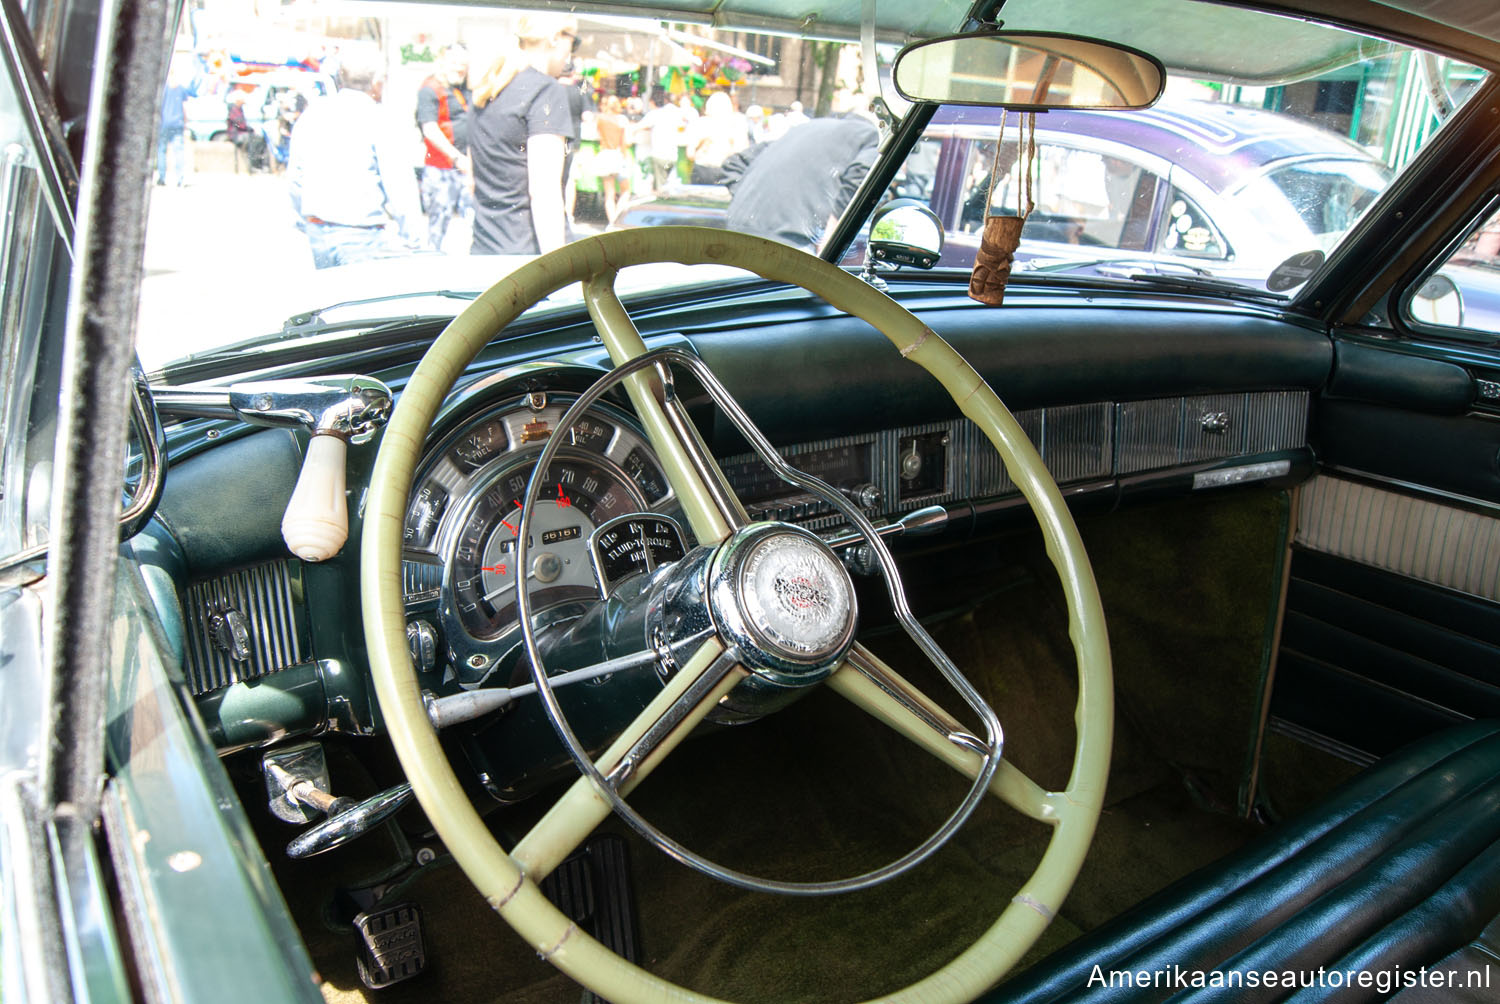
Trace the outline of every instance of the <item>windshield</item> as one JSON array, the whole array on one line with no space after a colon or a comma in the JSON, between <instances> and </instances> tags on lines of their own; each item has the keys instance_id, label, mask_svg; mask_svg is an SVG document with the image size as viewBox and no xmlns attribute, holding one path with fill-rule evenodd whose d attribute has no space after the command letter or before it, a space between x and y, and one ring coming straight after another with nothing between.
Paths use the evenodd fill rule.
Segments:
<instances>
[{"instance_id":1,"label":"windshield","mask_svg":"<svg viewBox=\"0 0 1500 1004\"><path fill-rule=\"evenodd\" d=\"M621 17L342 1L322 14L316 4L253 9L239 0L204 0L183 21L163 99L156 186L152 190L137 346L148 370L248 340L296 339L420 316L450 317L472 296L539 252L610 229L682 224L740 229L818 252L882 155L903 163L879 198L915 197L937 214L947 238L939 269L969 269L985 215L1018 212L1017 116L1002 139L999 109L941 107L913 149L897 151L872 99L884 98L898 118L909 108L888 86L891 45L882 43L871 68L857 43ZM1473 67L1315 25L1181 0L1151 0L1173 10L1167 97L1150 111L1050 112L1037 117L1032 211L1023 230L1017 268L1121 280L1137 273L1212 276L1260 293L1279 262L1311 250L1330 251L1442 123L1432 96L1460 105L1483 77ZM1093 33L1153 52L1152 39L1131 37L1131 19L1104 25L1095 2L1008 2L1006 28ZM728 269L666 266L626 270L622 291L725 281ZM578 301L578 291L565 288L537 309ZM848 248L843 264L863 264L864 239ZM1246 44L1222 44L1225 18Z\"/></svg>"}]
</instances>

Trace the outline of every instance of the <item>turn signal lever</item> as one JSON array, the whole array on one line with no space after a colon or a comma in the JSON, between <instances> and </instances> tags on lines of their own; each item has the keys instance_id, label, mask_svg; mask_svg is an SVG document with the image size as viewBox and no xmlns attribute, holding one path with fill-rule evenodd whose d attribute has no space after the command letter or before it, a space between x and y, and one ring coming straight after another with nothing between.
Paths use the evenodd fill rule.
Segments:
<instances>
[{"instance_id":1,"label":"turn signal lever","mask_svg":"<svg viewBox=\"0 0 1500 1004\"><path fill-rule=\"evenodd\" d=\"M305 561L323 561L337 553L348 536L345 467L348 443L367 443L390 416L393 398L387 386L378 380L358 375L342 375L308 380L275 380L231 385L226 388L154 388L158 411L177 415L232 419L268 427L301 427L311 435L302 470L282 522L283 537L291 551Z\"/></svg>"}]
</instances>

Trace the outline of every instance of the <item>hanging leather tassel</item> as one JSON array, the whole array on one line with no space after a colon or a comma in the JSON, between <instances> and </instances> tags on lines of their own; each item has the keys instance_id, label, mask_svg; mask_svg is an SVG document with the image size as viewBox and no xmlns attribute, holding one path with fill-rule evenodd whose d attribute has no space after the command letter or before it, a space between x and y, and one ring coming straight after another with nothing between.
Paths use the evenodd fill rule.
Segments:
<instances>
[{"instance_id":1,"label":"hanging leather tassel","mask_svg":"<svg viewBox=\"0 0 1500 1004\"><path fill-rule=\"evenodd\" d=\"M1035 160L1035 113L1030 113L1020 132L1015 168L1021 172L1017 186L1018 200L1024 194L1026 202L1020 215L986 215L969 287L969 297L991 306L1002 306L1005 289L1009 279L1025 221L1034 205L1031 177ZM993 191L1000 172L1000 151L1004 136L1006 116L1002 113L1000 131L997 137L988 193L985 205L987 214L993 199ZM1030 132L1030 143L1026 143L1027 124Z\"/></svg>"}]
</instances>

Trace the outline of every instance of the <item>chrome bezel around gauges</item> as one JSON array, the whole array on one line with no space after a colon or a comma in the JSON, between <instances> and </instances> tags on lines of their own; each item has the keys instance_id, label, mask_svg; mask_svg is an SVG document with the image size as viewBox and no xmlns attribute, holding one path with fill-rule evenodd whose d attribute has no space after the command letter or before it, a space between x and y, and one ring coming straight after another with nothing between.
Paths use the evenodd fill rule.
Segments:
<instances>
[{"instance_id":1,"label":"chrome bezel around gauges","mask_svg":"<svg viewBox=\"0 0 1500 1004\"><path fill-rule=\"evenodd\" d=\"M527 450L508 455L506 463L488 467L454 508L455 518L444 540L439 616L458 680L472 685L490 675L500 657L516 648L519 639L514 611L507 618L497 615L492 631L479 627L463 607L476 576L487 570L482 567L494 536L500 532L504 516L485 517L486 523L470 542L463 533L496 491L502 496L515 494L507 481L528 478L540 450ZM581 508L573 518L582 522L577 535L565 539L569 563L578 562L572 582L551 588L573 591L538 604L537 610L551 612L551 623L572 618L599 598L590 545L595 529L592 515L585 516ZM641 513L646 503L627 473L600 454L586 450L569 448L558 452L550 467L571 462L593 468L610 480L593 489L606 488L606 496L622 491L625 497L614 502L626 516ZM528 583L530 573L517 567L511 574L520 583ZM579 572L586 574L586 582L577 581ZM613 516L598 525L605 525L617 519ZM533 551L533 560L542 556Z\"/></svg>"},{"instance_id":2,"label":"chrome bezel around gauges","mask_svg":"<svg viewBox=\"0 0 1500 1004\"><path fill-rule=\"evenodd\" d=\"M486 678L519 647L513 621L497 623L497 630L468 631L457 605L454 566L464 530L481 499L508 477L526 477L546 441L561 429L560 418L578 396L571 388L554 392L540 386L539 373L528 373L525 386L484 382L464 393L462 407L446 409L451 416L445 432L430 444L415 479L406 514L407 568L432 570L412 581L436 579L434 595L420 590L409 595L408 612L432 611L442 630L444 649L460 684L471 687ZM615 488L629 497L611 506L601 524L624 512L647 513L675 505L675 498L646 439L631 415L608 403L595 403L573 427L588 423L588 438L569 442L562 455L597 466ZM583 520L573 560L586 568L588 592L562 600L544 616L553 623L574 617L599 597L592 559L587 557L594 520ZM473 453L459 452L465 438L475 438Z\"/></svg>"}]
</instances>

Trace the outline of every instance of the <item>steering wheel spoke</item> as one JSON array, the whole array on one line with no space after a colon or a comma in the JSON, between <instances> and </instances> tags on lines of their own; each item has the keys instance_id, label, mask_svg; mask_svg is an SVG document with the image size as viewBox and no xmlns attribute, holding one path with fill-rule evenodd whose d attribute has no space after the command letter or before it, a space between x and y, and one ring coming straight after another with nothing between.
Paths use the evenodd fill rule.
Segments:
<instances>
[{"instance_id":1,"label":"steering wheel spoke","mask_svg":"<svg viewBox=\"0 0 1500 1004\"><path fill-rule=\"evenodd\" d=\"M829 679L828 685L841 696L966 777L974 779L982 767L987 746L964 725L862 645L856 643L838 672ZM1065 794L1049 792L1012 764L1002 759L987 790L1030 818L1054 824L1067 815L1069 803Z\"/></svg>"},{"instance_id":2,"label":"steering wheel spoke","mask_svg":"<svg viewBox=\"0 0 1500 1004\"><path fill-rule=\"evenodd\" d=\"M646 778L744 676L733 650L726 650L715 637L704 642L689 660L595 763L596 768L619 794L625 795ZM539 881L571 853L612 811L612 805L593 778L581 775L510 853L531 879Z\"/></svg>"},{"instance_id":3,"label":"steering wheel spoke","mask_svg":"<svg viewBox=\"0 0 1500 1004\"><path fill-rule=\"evenodd\" d=\"M748 514L728 486L727 480L689 419L687 412L674 390L669 369L661 366L627 376L623 383L652 445L656 448L665 473L700 544L713 545L749 522ZM614 271L594 275L583 284L585 304L604 345L617 366L644 354L648 349L614 289Z\"/></svg>"}]
</instances>

